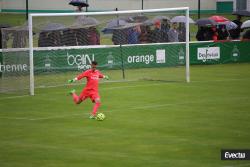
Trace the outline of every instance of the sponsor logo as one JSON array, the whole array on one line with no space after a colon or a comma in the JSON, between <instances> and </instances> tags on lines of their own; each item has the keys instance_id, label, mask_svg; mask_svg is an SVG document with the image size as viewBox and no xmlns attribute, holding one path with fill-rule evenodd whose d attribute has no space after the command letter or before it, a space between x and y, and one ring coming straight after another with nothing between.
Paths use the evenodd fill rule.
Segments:
<instances>
[{"instance_id":1,"label":"sponsor logo","mask_svg":"<svg viewBox=\"0 0 250 167\"><path fill-rule=\"evenodd\" d=\"M250 160L250 150L221 150L221 160Z\"/></svg>"},{"instance_id":2,"label":"sponsor logo","mask_svg":"<svg viewBox=\"0 0 250 167\"><path fill-rule=\"evenodd\" d=\"M127 61L129 63L143 63L148 65L149 64L153 63L155 61L157 63L165 63L166 61L166 57L165 50L163 49L158 49L160 50L156 50L156 55L150 54L144 55L128 56Z\"/></svg>"},{"instance_id":3,"label":"sponsor logo","mask_svg":"<svg viewBox=\"0 0 250 167\"><path fill-rule=\"evenodd\" d=\"M205 48L198 48L197 55L197 59L199 60L203 60L201 61L206 62L208 60L215 60L220 59L220 48L218 47L207 47Z\"/></svg>"},{"instance_id":4,"label":"sponsor logo","mask_svg":"<svg viewBox=\"0 0 250 167\"><path fill-rule=\"evenodd\" d=\"M26 64L1 64L0 62L0 72L23 72L28 71L28 65Z\"/></svg>"},{"instance_id":5,"label":"sponsor logo","mask_svg":"<svg viewBox=\"0 0 250 167\"><path fill-rule=\"evenodd\" d=\"M165 50L163 49L161 50L156 50L156 63L165 63L165 57L166 59Z\"/></svg>"},{"instance_id":6,"label":"sponsor logo","mask_svg":"<svg viewBox=\"0 0 250 167\"><path fill-rule=\"evenodd\" d=\"M110 53L109 51L109 55L107 57L107 62L108 68L112 68L114 64L114 58L111 51Z\"/></svg>"},{"instance_id":7,"label":"sponsor logo","mask_svg":"<svg viewBox=\"0 0 250 167\"><path fill-rule=\"evenodd\" d=\"M128 56L127 60L129 64L130 63L142 63L149 64L154 61L154 55L142 55L140 56Z\"/></svg>"},{"instance_id":8,"label":"sponsor logo","mask_svg":"<svg viewBox=\"0 0 250 167\"><path fill-rule=\"evenodd\" d=\"M99 76L97 75L92 75L90 78L93 80L99 80Z\"/></svg>"},{"instance_id":9,"label":"sponsor logo","mask_svg":"<svg viewBox=\"0 0 250 167\"><path fill-rule=\"evenodd\" d=\"M81 54L75 55L70 55L68 52L67 55L67 61L68 65L73 66L75 66L75 64L78 68L78 70L86 70L91 68L91 63L94 59L94 54L90 55L89 54L85 54L79 55Z\"/></svg>"}]
</instances>

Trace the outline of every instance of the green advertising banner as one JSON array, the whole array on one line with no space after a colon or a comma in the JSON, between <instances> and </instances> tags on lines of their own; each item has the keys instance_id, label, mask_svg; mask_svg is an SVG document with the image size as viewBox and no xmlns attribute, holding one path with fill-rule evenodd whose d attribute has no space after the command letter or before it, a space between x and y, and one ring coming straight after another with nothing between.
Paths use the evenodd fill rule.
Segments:
<instances>
[{"instance_id":1,"label":"green advertising banner","mask_svg":"<svg viewBox=\"0 0 250 167\"><path fill-rule=\"evenodd\" d=\"M99 48L64 49L54 50L34 50L34 63L35 73L54 70L59 71L77 70L82 71L90 68L90 64L92 60L98 61L100 68L108 70L111 69L122 69L141 68L164 67L176 66L185 64L185 44L181 43L177 44L168 44L146 45L122 46L114 46ZM229 42L198 42L190 43L190 65L235 63L250 62L250 52L248 51L250 46L250 41L233 41ZM2 73L6 64L2 60L2 53L0 53L0 73Z\"/></svg>"},{"instance_id":2,"label":"green advertising banner","mask_svg":"<svg viewBox=\"0 0 250 167\"><path fill-rule=\"evenodd\" d=\"M250 62L250 54L249 49L250 45L250 41L231 41L229 42L213 42L195 43L191 43L190 46L190 64L218 64L233 63Z\"/></svg>"},{"instance_id":3,"label":"green advertising banner","mask_svg":"<svg viewBox=\"0 0 250 167\"><path fill-rule=\"evenodd\" d=\"M85 70L90 68L90 64L92 60L98 61L99 67L103 69L110 69L133 68L140 68L161 67L174 66L185 63L185 49L183 44L181 45L159 45L133 46L129 46L102 48L73 49L67 50L57 50L49 51L45 50L41 51L34 51L34 64L35 70L71 70Z\"/></svg>"}]
</instances>

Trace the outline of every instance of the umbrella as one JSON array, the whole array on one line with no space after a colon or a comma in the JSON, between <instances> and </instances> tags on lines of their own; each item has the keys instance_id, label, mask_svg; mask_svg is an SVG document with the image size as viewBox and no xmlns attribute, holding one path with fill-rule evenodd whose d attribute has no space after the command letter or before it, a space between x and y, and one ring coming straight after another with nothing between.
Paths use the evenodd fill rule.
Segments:
<instances>
[{"instance_id":1,"label":"umbrella","mask_svg":"<svg viewBox=\"0 0 250 167\"><path fill-rule=\"evenodd\" d=\"M169 21L173 23L175 22L178 23L186 23L186 16L176 16L174 17ZM189 23L196 23L192 20L194 19L189 18Z\"/></svg>"},{"instance_id":2,"label":"umbrella","mask_svg":"<svg viewBox=\"0 0 250 167\"><path fill-rule=\"evenodd\" d=\"M83 0L71 0L71 2L69 2L70 5L83 7L87 7L90 5Z\"/></svg>"},{"instance_id":3,"label":"umbrella","mask_svg":"<svg viewBox=\"0 0 250 167\"><path fill-rule=\"evenodd\" d=\"M156 16L151 20L146 20L142 23L145 25L149 25L147 26L153 25L157 22L168 21L166 22L170 21L170 18L166 16Z\"/></svg>"},{"instance_id":4,"label":"umbrella","mask_svg":"<svg viewBox=\"0 0 250 167\"><path fill-rule=\"evenodd\" d=\"M125 20L123 19L121 19L117 18L119 19L114 19L109 21L106 26L105 28L108 29L113 29L118 28L127 24L129 23Z\"/></svg>"},{"instance_id":5,"label":"umbrella","mask_svg":"<svg viewBox=\"0 0 250 167\"><path fill-rule=\"evenodd\" d=\"M95 26L99 24L100 22L96 19L92 17L88 17L84 16L85 17L78 17L75 23L74 22L74 26Z\"/></svg>"},{"instance_id":6,"label":"umbrella","mask_svg":"<svg viewBox=\"0 0 250 167\"><path fill-rule=\"evenodd\" d=\"M170 18L166 16L156 16L153 18L153 22L158 21L158 20L161 21L166 20L170 20Z\"/></svg>"},{"instance_id":7,"label":"umbrella","mask_svg":"<svg viewBox=\"0 0 250 167\"><path fill-rule=\"evenodd\" d=\"M223 23L228 21L230 20L222 16L212 16L208 18L212 20L213 20L218 23Z\"/></svg>"},{"instance_id":8,"label":"umbrella","mask_svg":"<svg viewBox=\"0 0 250 167\"><path fill-rule=\"evenodd\" d=\"M57 23L50 23L48 24L42 28L42 31L49 31L60 30L65 29L65 26L63 24Z\"/></svg>"},{"instance_id":9,"label":"umbrella","mask_svg":"<svg viewBox=\"0 0 250 167\"><path fill-rule=\"evenodd\" d=\"M147 16L141 15L138 15L134 16L130 16L127 20L128 22L135 23L139 23L147 21L149 18Z\"/></svg>"},{"instance_id":10,"label":"umbrella","mask_svg":"<svg viewBox=\"0 0 250 167\"><path fill-rule=\"evenodd\" d=\"M238 26L238 25L231 21L229 21L225 23L227 31L228 30L236 29Z\"/></svg>"},{"instance_id":11,"label":"umbrella","mask_svg":"<svg viewBox=\"0 0 250 167\"><path fill-rule=\"evenodd\" d=\"M246 11L245 10L241 11L235 11L231 14L234 15L246 16L250 16L250 11Z\"/></svg>"},{"instance_id":12,"label":"umbrella","mask_svg":"<svg viewBox=\"0 0 250 167\"><path fill-rule=\"evenodd\" d=\"M242 26L241 24L241 29L250 28L250 20L246 20L248 21L243 22Z\"/></svg>"},{"instance_id":13,"label":"umbrella","mask_svg":"<svg viewBox=\"0 0 250 167\"><path fill-rule=\"evenodd\" d=\"M211 20L206 18L202 18L204 19L198 19L196 22L197 25L200 26L210 26L217 25L217 23L213 20Z\"/></svg>"},{"instance_id":14,"label":"umbrella","mask_svg":"<svg viewBox=\"0 0 250 167\"><path fill-rule=\"evenodd\" d=\"M126 25L127 24L129 23L124 19L118 18L116 19L114 19L109 21L104 29L102 29L102 32L105 34L113 33L113 29L116 29L121 28L121 27Z\"/></svg>"}]
</instances>

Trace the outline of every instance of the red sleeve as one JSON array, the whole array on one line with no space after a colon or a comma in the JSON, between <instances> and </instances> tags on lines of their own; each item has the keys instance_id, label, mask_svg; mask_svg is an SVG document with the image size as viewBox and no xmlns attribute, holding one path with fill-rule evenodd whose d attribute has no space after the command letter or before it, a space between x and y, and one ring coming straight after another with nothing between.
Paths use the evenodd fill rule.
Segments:
<instances>
[{"instance_id":1,"label":"red sleeve","mask_svg":"<svg viewBox=\"0 0 250 167\"><path fill-rule=\"evenodd\" d=\"M76 80L81 80L83 78L88 76L88 71L86 71L76 77L78 79Z\"/></svg>"},{"instance_id":2,"label":"red sleeve","mask_svg":"<svg viewBox=\"0 0 250 167\"><path fill-rule=\"evenodd\" d=\"M99 78L104 78L104 76L100 71L99 74Z\"/></svg>"}]
</instances>

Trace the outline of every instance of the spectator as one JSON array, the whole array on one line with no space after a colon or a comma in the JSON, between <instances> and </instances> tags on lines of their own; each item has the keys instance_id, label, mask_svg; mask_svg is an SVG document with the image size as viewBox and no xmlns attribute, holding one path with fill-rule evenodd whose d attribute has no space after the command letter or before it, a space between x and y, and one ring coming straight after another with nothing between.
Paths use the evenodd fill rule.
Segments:
<instances>
[{"instance_id":1,"label":"spectator","mask_svg":"<svg viewBox=\"0 0 250 167\"><path fill-rule=\"evenodd\" d=\"M139 39L140 43L148 43L149 41L149 37L151 30L150 31L150 26L146 25L142 25L140 28L141 30L141 34L140 32Z\"/></svg>"},{"instance_id":2,"label":"spectator","mask_svg":"<svg viewBox=\"0 0 250 167\"><path fill-rule=\"evenodd\" d=\"M70 35L74 35L73 38L73 40L74 38L76 42L76 46L81 46L88 45L90 44L89 40L90 42L89 37L89 32L87 28L76 28L73 30L73 34Z\"/></svg>"},{"instance_id":3,"label":"spectator","mask_svg":"<svg viewBox=\"0 0 250 167\"><path fill-rule=\"evenodd\" d=\"M90 27L88 30L88 35L87 33L88 39L88 44L91 45L100 45L100 34L96 28L97 27L92 26L94 27Z\"/></svg>"},{"instance_id":4,"label":"spectator","mask_svg":"<svg viewBox=\"0 0 250 167\"><path fill-rule=\"evenodd\" d=\"M178 36L179 42L185 42L186 40L186 30L185 23L180 23L179 26L178 30L179 34Z\"/></svg>"},{"instance_id":5,"label":"spectator","mask_svg":"<svg viewBox=\"0 0 250 167\"><path fill-rule=\"evenodd\" d=\"M139 25L138 25L134 27L133 27L128 30L128 44L136 44L140 43L139 40L139 35L141 34L141 30Z\"/></svg>"},{"instance_id":6,"label":"spectator","mask_svg":"<svg viewBox=\"0 0 250 167\"><path fill-rule=\"evenodd\" d=\"M159 43L164 41L163 31L161 29L161 22L158 20L157 20L154 25L154 29L151 31L150 36L149 38L150 42L155 43Z\"/></svg>"},{"instance_id":7,"label":"spectator","mask_svg":"<svg viewBox=\"0 0 250 167\"><path fill-rule=\"evenodd\" d=\"M114 45L119 45L126 44L128 43L127 34L127 29L114 29L113 31L112 40Z\"/></svg>"},{"instance_id":8,"label":"spectator","mask_svg":"<svg viewBox=\"0 0 250 167\"><path fill-rule=\"evenodd\" d=\"M39 34L38 45L40 47L45 47L56 46L60 46L62 45L61 41L62 43L61 38L61 32L59 31L53 30L55 31L44 31Z\"/></svg>"},{"instance_id":9,"label":"spectator","mask_svg":"<svg viewBox=\"0 0 250 167\"><path fill-rule=\"evenodd\" d=\"M168 33L170 29L170 25L168 20L167 19L163 19L161 26L161 30L163 34L162 33L163 37L163 42L169 42L168 38L168 34L166 33Z\"/></svg>"},{"instance_id":10,"label":"spectator","mask_svg":"<svg viewBox=\"0 0 250 167\"><path fill-rule=\"evenodd\" d=\"M206 27L198 27L198 30L196 35L196 39L199 41L205 41L206 40L205 35L206 37Z\"/></svg>"},{"instance_id":11,"label":"spectator","mask_svg":"<svg viewBox=\"0 0 250 167\"><path fill-rule=\"evenodd\" d=\"M243 35L241 39L242 40L250 40L250 29L248 29Z\"/></svg>"},{"instance_id":12,"label":"spectator","mask_svg":"<svg viewBox=\"0 0 250 167\"><path fill-rule=\"evenodd\" d=\"M169 42L179 42L179 36L178 38L179 34L179 33L177 29L177 23L173 23L172 25L172 29L171 27L168 33L168 36Z\"/></svg>"},{"instance_id":13,"label":"spectator","mask_svg":"<svg viewBox=\"0 0 250 167\"><path fill-rule=\"evenodd\" d=\"M211 28L212 32L212 40L217 41L218 39L218 34L216 26L212 26Z\"/></svg>"},{"instance_id":14,"label":"spectator","mask_svg":"<svg viewBox=\"0 0 250 167\"><path fill-rule=\"evenodd\" d=\"M229 38L229 34L227 30L225 25L219 25L218 32L218 40L227 40Z\"/></svg>"},{"instance_id":15,"label":"spectator","mask_svg":"<svg viewBox=\"0 0 250 167\"><path fill-rule=\"evenodd\" d=\"M81 6L77 6L76 11L77 12L82 12L83 10L82 9L83 7Z\"/></svg>"},{"instance_id":16,"label":"spectator","mask_svg":"<svg viewBox=\"0 0 250 167\"><path fill-rule=\"evenodd\" d=\"M241 31L241 24L242 26L241 17L240 15L237 15L237 19L232 21L236 24L237 24L238 27L235 29L233 29L229 31L230 33L231 38L234 39L239 39Z\"/></svg>"}]
</instances>

